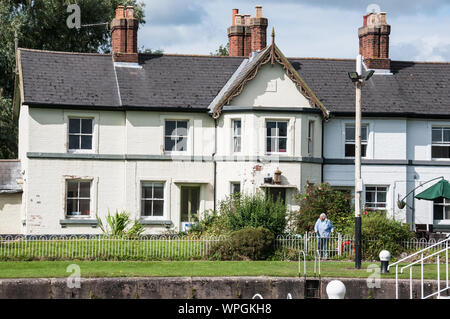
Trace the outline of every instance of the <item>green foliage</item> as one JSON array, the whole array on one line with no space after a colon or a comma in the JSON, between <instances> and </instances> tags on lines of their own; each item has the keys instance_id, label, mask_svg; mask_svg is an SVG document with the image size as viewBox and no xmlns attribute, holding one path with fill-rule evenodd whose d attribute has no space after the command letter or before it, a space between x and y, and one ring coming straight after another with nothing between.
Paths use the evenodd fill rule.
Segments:
<instances>
[{"instance_id":1,"label":"green foliage","mask_svg":"<svg viewBox=\"0 0 450 319\"><path fill-rule=\"evenodd\" d=\"M240 196L234 196L228 197L219 203L220 214L224 219L223 221L227 228L232 231L236 231L246 227L262 227L269 230L276 236L284 232L287 224L286 213L287 212L286 205L279 199L274 202L271 198L265 197L263 193L258 193L252 196L243 194Z\"/></svg>"},{"instance_id":2,"label":"green foliage","mask_svg":"<svg viewBox=\"0 0 450 319\"><path fill-rule=\"evenodd\" d=\"M190 235L203 236L213 236L228 235L232 232L227 228L226 218L224 215L220 215L215 211L210 210L204 212L202 216L201 220L194 224L192 226L189 232Z\"/></svg>"},{"instance_id":3,"label":"green foliage","mask_svg":"<svg viewBox=\"0 0 450 319\"><path fill-rule=\"evenodd\" d=\"M106 217L106 224L104 224L99 217L97 217L98 223L100 228L104 234L119 237L137 237L141 235L145 229L143 225L139 221L135 220L132 226L130 227L131 221L130 216L125 210L119 213L116 209L115 215L111 215L109 211Z\"/></svg>"},{"instance_id":4,"label":"green foliage","mask_svg":"<svg viewBox=\"0 0 450 319\"><path fill-rule=\"evenodd\" d=\"M164 52L164 50L160 49L153 50L153 49L142 47L143 48L139 49L139 53L142 54L160 55L162 55Z\"/></svg>"},{"instance_id":5,"label":"green foliage","mask_svg":"<svg viewBox=\"0 0 450 319\"><path fill-rule=\"evenodd\" d=\"M209 257L214 259L227 260L265 260L273 253L273 242L275 238L274 234L270 231L262 227L246 227L232 233L230 240L222 241L218 244L212 247Z\"/></svg>"},{"instance_id":6,"label":"green foliage","mask_svg":"<svg viewBox=\"0 0 450 319\"><path fill-rule=\"evenodd\" d=\"M362 234L362 252L364 260L378 260L380 251L383 250L388 250L392 256L398 256L406 250L401 246L402 241L406 241L410 240L415 236L414 233L409 230L409 225L391 219L386 217L385 213L381 212L367 212L367 215L362 215L362 226L361 230ZM350 235L354 236L354 227L348 227L345 232Z\"/></svg>"},{"instance_id":7,"label":"green foliage","mask_svg":"<svg viewBox=\"0 0 450 319\"><path fill-rule=\"evenodd\" d=\"M305 187L305 192L298 195L297 200L300 210L290 213L290 222L291 232L296 233L303 233L307 231L313 231L315 224L321 213L325 213L337 232L341 232L354 221L351 209L351 199L349 195L340 191L332 189L328 183L324 183L319 186L308 183Z\"/></svg>"},{"instance_id":8,"label":"green foliage","mask_svg":"<svg viewBox=\"0 0 450 319\"><path fill-rule=\"evenodd\" d=\"M227 46L220 45L218 49L213 53L211 51L210 55L213 56L229 56L229 44L225 45Z\"/></svg>"},{"instance_id":9,"label":"green foliage","mask_svg":"<svg viewBox=\"0 0 450 319\"><path fill-rule=\"evenodd\" d=\"M12 110L12 106L11 99L5 99L0 96L0 158L17 158L17 131L18 127L17 122L17 118L13 118Z\"/></svg>"}]
</instances>

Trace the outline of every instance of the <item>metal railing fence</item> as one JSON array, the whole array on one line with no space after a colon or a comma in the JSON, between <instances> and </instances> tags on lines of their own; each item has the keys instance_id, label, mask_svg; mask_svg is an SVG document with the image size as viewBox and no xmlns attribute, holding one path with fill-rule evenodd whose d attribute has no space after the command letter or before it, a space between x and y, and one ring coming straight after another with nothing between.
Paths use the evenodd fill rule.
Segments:
<instances>
[{"instance_id":1,"label":"metal railing fence","mask_svg":"<svg viewBox=\"0 0 450 319\"><path fill-rule=\"evenodd\" d=\"M230 240L228 236L203 236L149 235L136 238L128 238L97 235L75 236L25 236L21 235L7 236L0 235L0 260L37 260L41 259L56 260L60 259L107 260L180 260L201 259L207 257L213 246L222 241ZM274 242L274 249L281 250L285 247L296 252L303 251L306 256L314 258L317 251L321 252L321 257L351 257L354 252L354 238L350 236L344 236L338 233L333 233L328 239L322 239L313 233L307 233L300 235L283 235L277 236ZM436 240L412 239L412 240L400 242L405 251L412 251L429 247L436 244ZM377 241L378 239L366 239L365 241Z\"/></svg>"}]
</instances>

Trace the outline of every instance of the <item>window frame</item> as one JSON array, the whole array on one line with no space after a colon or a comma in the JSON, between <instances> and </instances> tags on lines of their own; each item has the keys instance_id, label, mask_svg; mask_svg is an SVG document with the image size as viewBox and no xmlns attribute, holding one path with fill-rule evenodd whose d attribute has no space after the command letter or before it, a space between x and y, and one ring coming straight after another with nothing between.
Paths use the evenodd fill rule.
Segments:
<instances>
[{"instance_id":1,"label":"window frame","mask_svg":"<svg viewBox=\"0 0 450 319\"><path fill-rule=\"evenodd\" d=\"M274 119L266 118L264 127L265 135L264 146L265 144L265 154L270 155L287 155L289 154L288 150L289 136L289 128L290 120L288 119ZM285 123L286 125L286 136L281 138L285 138L286 142L286 147L285 152L279 152L279 143L280 137L279 134L278 123ZM269 152L267 148L267 139L277 139L278 143L277 147L278 151L275 151ZM270 138L267 134L267 126L269 122L276 122L277 134L274 136L271 135Z\"/></svg>"},{"instance_id":2,"label":"window frame","mask_svg":"<svg viewBox=\"0 0 450 319\"><path fill-rule=\"evenodd\" d=\"M311 158L313 157L314 147L314 143L313 145L314 140L315 122L316 121L311 120L309 122L308 120L308 125L307 144L307 154L309 158Z\"/></svg>"},{"instance_id":3,"label":"window frame","mask_svg":"<svg viewBox=\"0 0 450 319\"><path fill-rule=\"evenodd\" d=\"M450 208L449 211L447 211L445 209L446 207L450 207L450 200L443 198L443 199L442 203L433 201L433 223L435 223L440 224L438 223L446 224L450 224ZM443 208L443 219L435 219L435 206L442 206Z\"/></svg>"},{"instance_id":4,"label":"window frame","mask_svg":"<svg viewBox=\"0 0 450 319\"><path fill-rule=\"evenodd\" d=\"M190 145L189 146L190 134L190 119L182 118L164 118L163 121L163 149L165 154L182 154L184 155L189 153ZM180 122L186 122L186 136L182 135L175 135L176 138L177 137L181 137L186 138L186 150L182 151L174 150L167 150L166 147L166 138L170 137L170 138L174 137L174 135L166 135L166 128L167 122L175 122L176 124L175 129L179 128L178 127L177 123ZM174 144L177 145L177 143Z\"/></svg>"},{"instance_id":5,"label":"window frame","mask_svg":"<svg viewBox=\"0 0 450 319\"><path fill-rule=\"evenodd\" d=\"M367 210L376 211L387 211L388 209L388 200L389 186L387 185L365 185L364 192L364 206ZM368 191L368 188L375 188L375 202L367 202L367 193L370 192L374 192L372 191ZM380 193L381 192L385 192L385 202L379 202L378 199L378 193ZM384 204L386 206L382 207L374 207L368 206L368 203L376 205L380 204ZM377 189L384 187L385 191L381 191Z\"/></svg>"},{"instance_id":6,"label":"window frame","mask_svg":"<svg viewBox=\"0 0 450 319\"><path fill-rule=\"evenodd\" d=\"M242 188L241 182L233 181L231 181L230 184L230 195L232 196L236 193L241 194L242 191L241 186ZM235 185L239 185L239 192L233 192L233 188Z\"/></svg>"},{"instance_id":7,"label":"window frame","mask_svg":"<svg viewBox=\"0 0 450 319\"><path fill-rule=\"evenodd\" d=\"M344 128L344 157L347 158L355 158L355 156L347 156L346 153L346 146L349 145L354 145L355 151L356 153L356 135L355 133L355 138L352 142L352 140L347 140L347 127L352 127L354 132L355 130L356 132L356 124L352 123L345 123ZM363 158L367 158L368 156L369 135L369 124L365 123L361 124L361 132L365 126L366 130L366 140L361 139L361 157ZM363 150L363 146L365 146L365 153L363 156L362 148Z\"/></svg>"},{"instance_id":8,"label":"window frame","mask_svg":"<svg viewBox=\"0 0 450 319\"><path fill-rule=\"evenodd\" d=\"M65 184L64 203L64 217L67 219L90 219L95 218L95 214L93 210L94 205L93 196L93 191L94 183L93 179L83 178L71 178L63 180ZM89 199L89 215L68 215L68 205L67 201L69 200L68 193L68 187L70 182L76 182L78 185L78 197L70 197L70 199L78 201L78 209L79 207L79 201ZM89 198L84 197L80 197L80 183L86 183L89 182Z\"/></svg>"},{"instance_id":9,"label":"window frame","mask_svg":"<svg viewBox=\"0 0 450 319\"><path fill-rule=\"evenodd\" d=\"M432 125L431 128L431 150L430 154L432 160L450 160L450 140L447 142L444 141L444 130L446 130L450 131L450 126L444 125ZM449 149L449 157L433 157L433 148L434 146L439 147L448 147ZM434 142L433 139L433 131L437 129L441 129L441 141L439 142Z\"/></svg>"},{"instance_id":10,"label":"window frame","mask_svg":"<svg viewBox=\"0 0 450 319\"><path fill-rule=\"evenodd\" d=\"M238 154L242 153L242 119L238 118L234 118L236 119L231 119L231 153L234 154ZM240 122L240 135L236 135L235 132L235 128L234 124L237 122ZM239 144L240 146L240 150L238 151L235 150L235 142L234 142L236 138L239 138L240 142Z\"/></svg>"},{"instance_id":11,"label":"window frame","mask_svg":"<svg viewBox=\"0 0 450 319\"><path fill-rule=\"evenodd\" d=\"M140 183L140 187L139 206L140 208L139 212L139 216L141 220L154 220L163 219L166 215L166 181L150 180L141 180ZM153 204L152 207L152 215L143 215L144 211L144 207L143 202L147 200L150 201L162 201L162 215L158 216L153 215ZM163 197L162 199L158 198L154 198L154 184L158 184L162 185ZM152 186L152 198L143 198L143 190L144 186L149 186L144 184L151 184Z\"/></svg>"},{"instance_id":12,"label":"window frame","mask_svg":"<svg viewBox=\"0 0 450 319\"><path fill-rule=\"evenodd\" d=\"M67 152L72 153L91 153L95 151L96 147L96 142L95 138L96 134L95 129L96 128L95 121L96 123L95 118L94 116L72 115L68 115L67 118ZM91 148L89 149L81 149L83 148L71 149L70 146L70 136L73 135L79 136L80 140L82 136L91 136ZM92 133L82 133L81 130L82 124L82 120L91 120L92 128ZM79 120L80 122L80 133L70 133L70 120ZM81 139L80 141L80 148L81 146Z\"/></svg>"}]
</instances>

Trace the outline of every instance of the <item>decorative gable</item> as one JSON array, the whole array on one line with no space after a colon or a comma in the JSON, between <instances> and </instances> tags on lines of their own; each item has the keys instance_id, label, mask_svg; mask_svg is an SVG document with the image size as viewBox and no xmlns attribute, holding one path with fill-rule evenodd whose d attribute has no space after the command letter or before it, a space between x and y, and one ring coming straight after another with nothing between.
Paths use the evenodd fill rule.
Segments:
<instances>
[{"instance_id":1,"label":"decorative gable","mask_svg":"<svg viewBox=\"0 0 450 319\"><path fill-rule=\"evenodd\" d=\"M235 73L210 106L214 119L220 116L223 106L232 104L234 105L257 106L276 106L272 104L278 100L277 106L296 106L318 108L322 111L324 117L328 118L329 113L305 82L275 44L274 39L274 32L272 32L272 44L256 54L248 60L245 60ZM279 82L281 86L281 91L285 90L284 93L288 93L288 99L285 95L281 100L282 93L277 93ZM297 90L297 96L293 93L292 88L295 86ZM288 105L283 105L278 103L285 103ZM280 102L284 100L287 102Z\"/></svg>"},{"instance_id":2,"label":"decorative gable","mask_svg":"<svg viewBox=\"0 0 450 319\"><path fill-rule=\"evenodd\" d=\"M246 84L241 94L233 98L228 105L246 107L293 107L310 108L312 107L308 100L304 95L300 93L295 83L289 78L280 65L276 63L275 65L267 64L261 67L256 77L251 81Z\"/></svg>"}]
</instances>

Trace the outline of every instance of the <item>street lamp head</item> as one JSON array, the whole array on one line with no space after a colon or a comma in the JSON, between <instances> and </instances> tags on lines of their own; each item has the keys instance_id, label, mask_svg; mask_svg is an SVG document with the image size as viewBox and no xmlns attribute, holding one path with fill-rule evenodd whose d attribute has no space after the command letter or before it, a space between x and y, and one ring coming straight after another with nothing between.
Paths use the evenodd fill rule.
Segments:
<instances>
[{"instance_id":1,"label":"street lamp head","mask_svg":"<svg viewBox=\"0 0 450 319\"><path fill-rule=\"evenodd\" d=\"M360 80L360 77L358 73L356 72L348 72L348 75L352 82L356 82Z\"/></svg>"},{"instance_id":2,"label":"street lamp head","mask_svg":"<svg viewBox=\"0 0 450 319\"><path fill-rule=\"evenodd\" d=\"M375 72L374 70L370 70L366 75L364 81L367 81L373 76Z\"/></svg>"}]
</instances>

